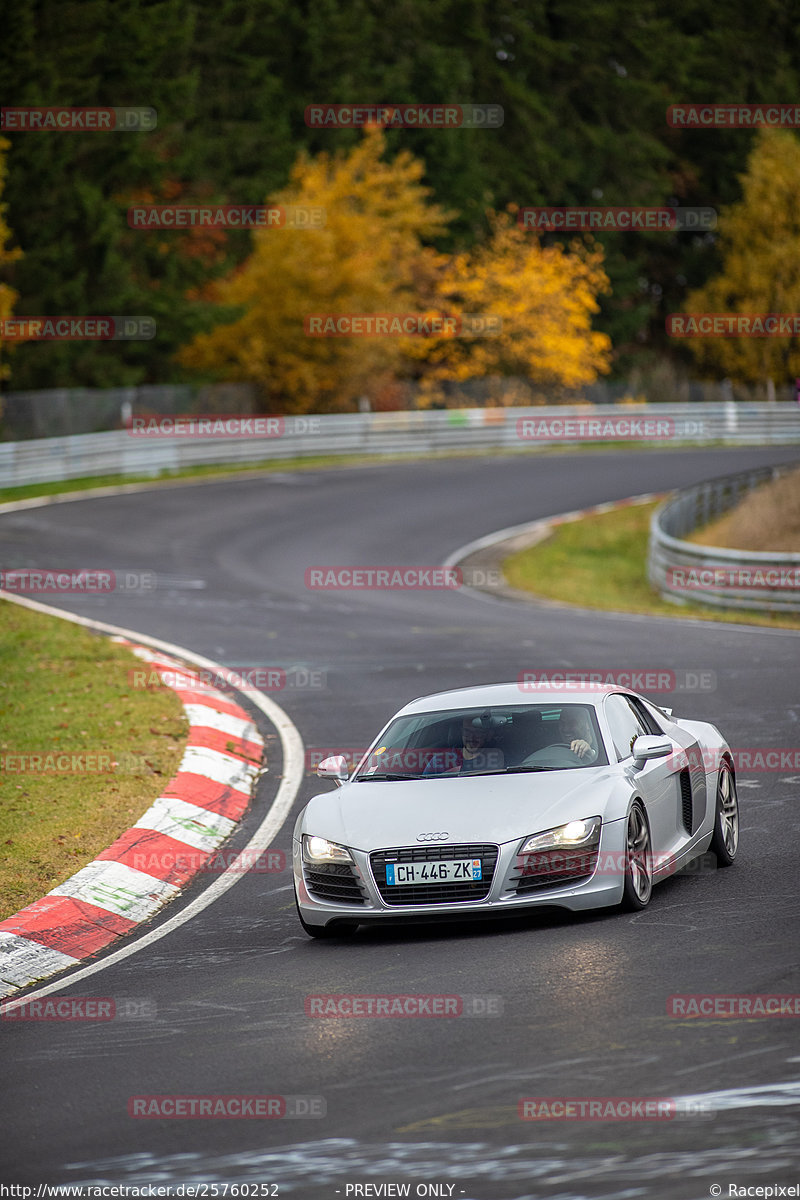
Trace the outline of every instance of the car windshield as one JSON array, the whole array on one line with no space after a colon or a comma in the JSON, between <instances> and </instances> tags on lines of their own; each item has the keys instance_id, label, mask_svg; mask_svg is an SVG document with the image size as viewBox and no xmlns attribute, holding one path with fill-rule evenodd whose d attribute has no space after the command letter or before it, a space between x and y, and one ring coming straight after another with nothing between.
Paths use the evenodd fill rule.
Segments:
<instances>
[{"instance_id":1,"label":"car windshield","mask_svg":"<svg viewBox=\"0 0 800 1200\"><path fill-rule=\"evenodd\" d=\"M466 775L491 775L584 768L608 764L593 705L547 703L543 704L446 710L402 716L394 720L362 760L353 778L354 782L462 777Z\"/></svg>"}]
</instances>

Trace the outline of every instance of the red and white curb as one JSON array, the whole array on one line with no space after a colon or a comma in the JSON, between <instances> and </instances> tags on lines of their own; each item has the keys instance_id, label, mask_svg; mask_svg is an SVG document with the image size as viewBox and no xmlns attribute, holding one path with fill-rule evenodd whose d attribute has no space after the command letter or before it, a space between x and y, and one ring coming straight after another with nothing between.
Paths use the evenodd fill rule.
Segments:
<instances>
[{"instance_id":1,"label":"red and white curb","mask_svg":"<svg viewBox=\"0 0 800 1200\"><path fill-rule=\"evenodd\" d=\"M149 919L196 875L230 835L247 809L261 769L264 742L250 717L226 695L204 683L180 661L119 636L112 639L126 645L180 696L190 724L188 743L176 774L145 814L97 858L39 900L0 923L0 996L6 996L22 987L73 966Z\"/></svg>"}]
</instances>

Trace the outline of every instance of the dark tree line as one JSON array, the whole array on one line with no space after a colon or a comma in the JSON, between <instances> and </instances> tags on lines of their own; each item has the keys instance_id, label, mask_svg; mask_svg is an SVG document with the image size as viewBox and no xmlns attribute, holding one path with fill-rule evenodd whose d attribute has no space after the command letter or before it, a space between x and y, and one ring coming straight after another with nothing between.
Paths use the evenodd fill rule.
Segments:
<instances>
[{"instance_id":1,"label":"dark tree line","mask_svg":"<svg viewBox=\"0 0 800 1200\"><path fill-rule=\"evenodd\" d=\"M800 7L792 0L677 0L669 5L646 0L313 0L5 0L0 57L0 96L4 105L152 105L159 113L154 133L8 133L7 222L25 256L5 269L4 278L19 294L15 315L148 314L158 321L157 341L116 345L59 343L19 346L10 358L10 387L104 386L185 379L174 352L215 319L207 285L245 259L250 237L242 233L133 231L124 218L130 202L259 203L284 184L297 155L350 145L360 133L307 128L305 106L320 102L485 102L503 105L506 120L499 130L391 130L389 150L405 147L423 159L435 200L458 213L440 249L470 246L487 235L486 210L513 204L680 204L720 206L736 200L754 134L745 130L691 132L667 126L666 108L680 102L787 102L800 93ZM612 288L596 326L612 336L618 370L665 350L662 319L719 267L714 237L642 232L602 236Z\"/></svg>"}]
</instances>

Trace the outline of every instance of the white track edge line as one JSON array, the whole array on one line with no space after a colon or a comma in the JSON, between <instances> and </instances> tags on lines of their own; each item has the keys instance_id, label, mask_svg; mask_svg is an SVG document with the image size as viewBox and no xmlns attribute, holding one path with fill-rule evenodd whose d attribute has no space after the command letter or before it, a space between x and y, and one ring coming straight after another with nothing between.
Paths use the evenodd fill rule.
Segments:
<instances>
[{"instance_id":1,"label":"white track edge line","mask_svg":"<svg viewBox=\"0 0 800 1200\"><path fill-rule=\"evenodd\" d=\"M286 820L302 781L304 765L304 746L299 732L289 717L275 701L254 688L247 696L274 725L280 735L283 757L283 775L275 797L265 817L241 853L252 850L260 852L267 849ZM75 983L121 961L165 936L199 914L242 878L243 873L232 864L182 911L128 945L120 948L105 957L16 1000L12 996L3 1002L3 1009L7 1010ZM119 634L170 653L205 668L218 670L219 664L177 645L123 628L76 615L0 590L0 597L30 609L106 633Z\"/></svg>"}]
</instances>

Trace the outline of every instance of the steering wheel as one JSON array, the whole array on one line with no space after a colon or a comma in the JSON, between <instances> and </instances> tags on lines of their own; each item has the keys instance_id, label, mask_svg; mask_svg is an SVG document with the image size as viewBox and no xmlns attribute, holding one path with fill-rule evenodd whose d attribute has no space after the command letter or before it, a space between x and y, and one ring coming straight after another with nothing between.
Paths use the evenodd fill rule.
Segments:
<instances>
[{"instance_id":1,"label":"steering wheel","mask_svg":"<svg viewBox=\"0 0 800 1200\"><path fill-rule=\"evenodd\" d=\"M546 745L528 756L521 765L566 766L570 766L585 761L571 749L570 743L558 742ZM560 751L566 751L570 758L569 762L563 762L563 755L556 755L557 762L547 762L546 758L550 751Z\"/></svg>"}]
</instances>

